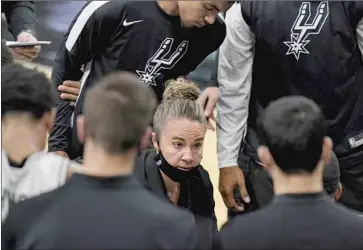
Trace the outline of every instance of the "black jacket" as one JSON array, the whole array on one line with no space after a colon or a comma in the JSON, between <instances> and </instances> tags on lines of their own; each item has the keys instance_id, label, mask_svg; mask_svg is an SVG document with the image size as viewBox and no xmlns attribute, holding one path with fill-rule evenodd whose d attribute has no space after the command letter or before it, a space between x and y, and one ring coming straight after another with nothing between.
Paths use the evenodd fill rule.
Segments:
<instances>
[{"instance_id":1,"label":"black jacket","mask_svg":"<svg viewBox=\"0 0 363 250\"><path fill-rule=\"evenodd\" d=\"M50 135L49 146L49 151L66 151L72 159L81 155L82 150L77 138L75 123L77 116L82 113L84 94L99 78L110 72L118 70L126 70L137 74L140 80L155 91L157 98L161 100L164 89L164 82L169 79L187 75L192 71L210 54L218 48L225 38L226 28L223 20L219 16L214 24L199 28L185 29L181 27L179 17L169 16L160 8L156 1L114 1L92 1L82 9L72 23L56 56L52 72L52 79L57 86L66 80L81 80L82 88L75 109L69 105L67 101L59 100L57 104L57 111L55 125ZM80 70L84 64L84 73Z\"/></svg>"},{"instance_id":2,"label":"black jacket","mask_svg":"<svg viewBox=\"0 0 363 250\"><path fill-rule=\"evenodd\" d=\"M199 235L200 247L204 248L208 248L212 247L211 244L215 247L216 242L214 242L217 231L217 222L214 210L215 204L213 196L213 187L208 173L201 165L199 168L198 176L190 178L189 180L181 184L181 191L178 206L189 210L194 214L196 221ZM164 200L171 202L168 197L164 183L158 167L154 158L156 153L155 150L146 150L141 153L137 160L135 173L137 177L144 186L145 188L154 193Z\"/></svg>"},{"instance_id":3,"label":"black jacket","mask_svg":"<svg viewBox=\"0 0 363 250\"><path fill-rule=\"evenodd\" d=\"M2 11L5 15L7 20L8 25L8 29L12 34L16 38L23 31L27 31L31 33L35 36L36 30L36 17L35 6L34 1L1 1L1 5Z\"/></svg>"},{"instance_id":4,"label":"black jacket","mask_svg":"<svg viewBox=\"0 0 363 250\"><path fill-rule=\"evenodd\" d=\"M244 19L255 36L255 51L253 69L253 78L248 125L250 129L247 138L251 150L256 158L256 148L259 142L254 140L254 135L256 128L256 120L261 111L272 101L284 96L293 95L303 95L312 99L321 107L326 120L327 135L331 137L335 145L335 151L340 160L363 161L363 68L362 55L358 47L356 29L358 23L363 17L363 2L359 1L314 2L290 1L248 1L240 3ZM301 47L299 51L294 50L294 41ZM313 21L317 24L315 29L310 25ZM277 20L276 17L277 13L282 13ZM300 27L298 20L302 20ZM317 13L321 13L320 18Z\"/></svg>"},{"instance_id":5,"label":"black jacket","mask_svg":"<svg viewBox=\"0 0 363 250\"><path fill-rule=\"evenodd\" d=\"M143 188L134 176L114 177L94 177L78 174L74 174L64 186L56 190L19 203L13 206L2 228L2 249L134 249L195 249L197 245L197 232L192 214L181 210L162 200Z\"/></svg>"}]
</instances>

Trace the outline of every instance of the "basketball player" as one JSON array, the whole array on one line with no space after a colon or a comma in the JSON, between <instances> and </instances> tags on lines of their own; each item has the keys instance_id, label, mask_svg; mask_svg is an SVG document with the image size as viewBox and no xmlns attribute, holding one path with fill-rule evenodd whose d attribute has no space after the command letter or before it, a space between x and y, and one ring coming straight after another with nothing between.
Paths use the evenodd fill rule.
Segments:
<instances>
[{"instance_id":1,"label":"basketball player","mask_svg":"<svg viewBox=\"0 0 363 250\"><path fill-rule=\"evenodd\" d=\"M122 69L136 73L140 81L154 90L159 101L161 101L165 80L187 75L192 71L211 53L217 49L224 40L226 31L224 22L217 13L226 11L233 2L220 0L208 1L91 1L82 9L72 23L61 45L56 57L52 73L52 78L57 87L67 80L69 84L82 78L80 94L74 109L67 101L62 99L58 100L55 126L49 138L49 150L73 159L81 156L82 148L76 137L76 129L73 125L76 118L83 110L84 92L95 83L97 79L109 72ZM206 107L206 116L211 118L219 92L217 87L206 88L200 99L201 104Z\"/></svg>"},{"instance_id":2,"label":"basketball player","mask_svg":"<svg viewBox=\"0 0 363 250\"><path fill-rule=\"evenodd\" d=\"M1 103L2 109L1 113L2 135L2 164L1 168L2 178L2 220L4 220L13 204L18 202L52 190L64 184L70 171L70 167L76 167L70 160L51 153L44 152L48 132L53 125L55 112L53 108L56 100L56 95L51 86L49 79L43 74L34 70L25 68L18 64L7 64L1 68L1 88L2 94Z\"/></svg>"},{"instance_id":3,"label":"basketball player","mask_svg":"<svg viewBox=\"0 0 363 250\"><path fill-rule=\"evenodd\" d=\"M217 134L220 175L219 187L226 205L235 211L253 210L268 204L273 196L272 180L257 159L257 149L261 143L256 133L256 116L272 101L284 96L299 94L313 99L322 109L326 122L327 134L334 142L334 150L340 162L343 193L340 201L348 207L363 211L363 65L362 61L363 41L363 2L359 1L336 2L326 1L309 2L293 1L244 1L233 6L226 14L227 36L220 49L218 80L221 90L221 96L218 107L219 123ZM233 190L237 186L239 192L234 192L238 202L233 198Z\"/></svg>"}]
</instances>

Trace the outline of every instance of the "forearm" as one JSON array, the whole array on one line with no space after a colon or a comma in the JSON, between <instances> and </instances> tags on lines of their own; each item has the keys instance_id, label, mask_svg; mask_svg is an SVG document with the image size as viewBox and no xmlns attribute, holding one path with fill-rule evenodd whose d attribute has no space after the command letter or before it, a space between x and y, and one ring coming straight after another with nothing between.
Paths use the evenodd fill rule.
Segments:
<instances>
[{"instance_id":1,"label":"forearm","mask_svg":"<svg viewBox=\"0 0 363 250\"><path fill-rule=\"evenodd\" d=\"M15 38L23 31L27 31L31 33L36 37L36 18L35 5L33 1L13 1L15 2L7 3L8 5L5 11L5 14L7 19L9 30Z\"/></svg>"}]
</instances>

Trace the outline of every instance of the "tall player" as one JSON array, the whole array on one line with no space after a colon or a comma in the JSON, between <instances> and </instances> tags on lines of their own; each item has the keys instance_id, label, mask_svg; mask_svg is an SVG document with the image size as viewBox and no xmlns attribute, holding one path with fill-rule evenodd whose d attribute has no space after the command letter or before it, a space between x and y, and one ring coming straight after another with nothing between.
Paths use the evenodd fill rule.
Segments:
<instances>
[{"instance_id":1,"label":"tall player","mask_svg":"<svg viewBox=\"0 0 363 250\"><path fill-rule=\"evenodd\" d=\"M218 154L220 173L220 190L227 206L233 210L254 209L266 205L272 197L273 193L271 179L258 161L256 151L260 143L256 130L256 117L272 101L284 96L293 95L302 95L314 100L322 109L326 121L327 135L333 139L335 152L340 162L343 193L340 201L349 207L363 211L363 67L362 59L363 43L363 2L358 1L336 2L325 1L321 2L281 1L249 1L234 5L226 15L227 36L220 49L218 80L221 90L221 96L219 104ZM233 197L233 190L237 185L243 198L238 205Z\"/></svg>"},{"instance_id":2,"label":"tall player","mask_svg":"<svg viewBox=\"0 0 363 250\"><path fill-rule=\"evenodd\" d=\"M85 90L92 86L97 79L109 72L117 70L126 70L136 73L142 82L153 89L160 101L164 88L164 81L186 75L192 71L211 53L217 49L224 40L226 32L224 23L217 13L226 11L233 2L220 0L210 1L115 1L93 1L86 5L79 13L72 23L56 57L51 77L57 86L81 79L81 90L74 109L67 101L60 99L57 104L57 112L55 126L50 136L49 143L49 150L71 158L81 157L82 148L76 137L76 128L72 125L78 115L82 113ZM217 86L206 89L200 100L206 107L206 116L210 118L219 94ZM84 71L80 70L84 65ZM112 112L110 109L104 112Z\"/></svg>"}]
</instances>

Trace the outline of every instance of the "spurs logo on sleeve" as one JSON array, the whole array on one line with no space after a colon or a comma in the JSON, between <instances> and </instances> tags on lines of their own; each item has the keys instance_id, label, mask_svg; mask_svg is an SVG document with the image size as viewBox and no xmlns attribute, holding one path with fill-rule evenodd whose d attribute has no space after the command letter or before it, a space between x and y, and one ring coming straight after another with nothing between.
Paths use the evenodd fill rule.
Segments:
<instances>
[{"instance_id":1,"label":"spurs logo on sleeve","mask_svg":"<svg viewBox=\"0 0 363 250\"><path fill-rule=\"evenodd\" d=\"M288 48L286 55L290 55L293 54L298 61L301 54L311 54L305 47L311 41L306 39L311 35L318 35L325 23L329 14L329 3L326 1L320 3L317 9L317 13L313 18L311 15L311 6L310 2L303 2L301 6L297 17L292 27L291 32L291 41L283 42Z\"/></svg>"},{"instance_id":2,"label":"spurs logo on sleeve","mask_svg":"<svg viewBox=\"0 0 363 250\"><path fill-rule=\"evenodd\" d=\"M160 71L162 69L172 69L180 59L184 56L187 51L188 47L188 41L182 41L177 48L172 54L171 50L174 40L173 38L166 38L161 44L157 51L155 53L148 61L144 71L136 70L136 71L139 76L139 80L143 82L147 86L151 85L156 86L155 79L161 74Z\"/></svg>"}]
</instances>

